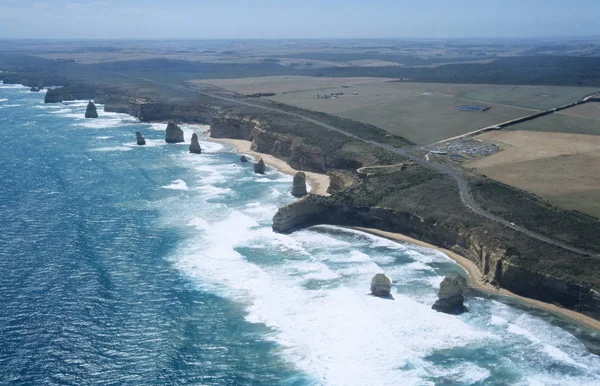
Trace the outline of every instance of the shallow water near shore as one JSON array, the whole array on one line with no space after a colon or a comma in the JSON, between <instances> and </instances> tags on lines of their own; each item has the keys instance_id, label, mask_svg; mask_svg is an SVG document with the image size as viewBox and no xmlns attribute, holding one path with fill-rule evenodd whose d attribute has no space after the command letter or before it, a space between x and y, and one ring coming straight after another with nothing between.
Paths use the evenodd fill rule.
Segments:
<instances>
[{"instance_id":1,"label":"shallow water near shore","mask_svg":"<svg viewBox=\"0 0 600 386\"><path fill-rule=\"evenodd\" d=\"M86 383L151 384L367 385L480 384L599 384L600 358L590 353L580 339L548 315L473 295L467 300L468 313L455 317L430 310L443 276L462 269L442 253L332 226L317 226L288 235L273 234L270 221L278 207L295 199L289 194L292 178L268 167L266 176L255 175L230 148L206 140L206 127L184 126L187 141L194 130L201 136L202 156L188 154L187 144L167 145L163 140L165 124L144 124L127 115L101 112L99 120L83 120L87 100L45 106L42 93L31 93L25 87L0 85L0 225L0 384L79 384ZM393 301L368 296L370 279L377 272L385 272L394 280ZM142 131L149 145L136 147L134 131Z\"/></svg>"}]
</instances>

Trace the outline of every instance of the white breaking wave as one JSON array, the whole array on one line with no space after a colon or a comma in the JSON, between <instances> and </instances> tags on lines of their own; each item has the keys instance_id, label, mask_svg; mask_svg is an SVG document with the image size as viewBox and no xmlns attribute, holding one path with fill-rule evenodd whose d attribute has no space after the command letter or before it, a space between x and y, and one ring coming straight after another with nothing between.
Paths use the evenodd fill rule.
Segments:
<instances>
[{"instance_id":1,"label":"white breaking wave","mask_svg":"<svg viewBox=\"0 0 600 386\"><path fill-rule=\"evenodd\" d=\"M91 149L91 151L103 152L118 151L128 151L132 149L130 147L120 146L113 146L111 147L106 147Z\"/></svg>"},{"instance_id":2,"label":"white breaking wave","mask_svg":"<svg viewBox=\"0 0 600 386\"><path fill-rule=\"evenodd\" d=\"M184 181L180 179L174 181L170 184L162 187L165 189L178 190L188 190L188 187L185 181Z\"/></svg>"},{"instance_id":3,"label":"white breaking wave","mask_svg":"<svg viewBox=\"0 0 600 386\"><path fill-rule=\"evenodd\" d=\"M201 289L231 300L245 309L247 322L264 324L273 331L264 338L275 341L281 348L278 352L288 361L314 378L316 383L330 385L414 385L435 384L427 379L443 379L454 384L491 383L492 371L477 363L478 358L460 360L457 365L447 366L429 359L432 353L452 350L501 346L508 341L524 353L533 350L540 363L558 363L597 368L600 363L566 332L524 312L497 302L481 301L466 305L476 310L459 317L438 313L431 309L444 274L438 271L441 264L461 271L450 258L438 251L395 242L362 232L330 226L321 226L287 235L274 233L270 227L272 217L291 187L291 177L271 170L264 176L256 177L249 168L233 165L212 155L200 158L182 153L172 157L177 166L187 166L197 183L186 196L166 205L157 203L170 223L193 229L189 237L172 258L175 265L194 279ZM370 280L377 272L384 272L394 280L393 301L368 296ZM513 362L513 371L523 374L523 383L548 382L545 370ZM580 385L596 378L585 375L574 382ZM517 323L521 314L541 322L537 325L525 319ZM487 309L497 310L498 303L504 307L497 312L486 317ZM558 383L568 384L573 380L565 376ZM523 333L539 334L539 342ZM511 315L511 322L503 321L501 315ZM486 305L482 316L478 311L481 303ZM565 341L560 346L550 342Z\"/></svg>"}]
</instances>

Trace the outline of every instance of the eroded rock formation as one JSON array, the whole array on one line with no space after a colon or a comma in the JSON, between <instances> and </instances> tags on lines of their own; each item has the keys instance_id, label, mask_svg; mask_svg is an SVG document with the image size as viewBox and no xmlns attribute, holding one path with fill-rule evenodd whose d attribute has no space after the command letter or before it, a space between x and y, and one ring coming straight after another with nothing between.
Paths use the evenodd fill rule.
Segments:
<instances>
[{"instance_id":1,"label":"eroded rock formation","mask_svg":"<svg viewBox=\"0 0 600 386\"><path fill-rule=\"evenodd\" d=\"M97 110L95 104L91 101L90 100L87 106L85 114L85 118L98 118L98 115Z\"/></svg>"},{"instance_id":2,"label":"eroded rock formation","mask_svg":"<svg viewBox=\"0 0 600 386\"><path fill-rule=\"evenodd\" d=\"M45 103L56 103L66 101L87 99L90 100L95 98L96 90L96 86L82 85L72 85L74 86L56 88L54 89L49 89L46 94L44 99Z\"/></svg>"},{"instance_id":3,"label":"eroded rock formation","mask_svg":"<svg viewBox=\"0 0 600 386\"><path fill-rule=\"evenodd\" d=\"M306 174L303 172L297 172L294 176L293 180L292 195L296 197L301 197L306 195L307 194L306 183Z\"/></svg>"},{"instance_id":4,"label":"eroded rock formation","mask_svg":"<svg viewBox=\"0 0 600 386\"><path fill-rule=\"evenodd\" d=\"M146 145L146 142L144 138L140 132L138 131L136 131L136 139L137 145L142 146L142 145Z\"/></svg>"},{"instance_id":5,"label":"eroded rock formation","mask_svg":"<svg viewBox=\"0 0 600 386\"><path fill-rule=\"evenodd\" d=\"M380 297L391 297L391 279L386 275L382 273L377 273L372 279L370 288L372 295Z\"/></svg>"},{"instance_id":6,"label":"eroded rock formation","mask_svg":"<svg viewBox=\"0 0 600 386\"><path fill-rule=\"evenodd\" d=\"M198 137L196 133L193 133L191 140L191 143L189 147L189 151L192 153L197 154L201 154L202 150L198 140Z\"/></svg>"},{"instance_id":7,"label":"eroded rock formation","mask_svg":"<svg viewBox=\"0 0 600 386\"><path fill-rule=\"evenodd\" d=\"M467 311L463 303L464 299L463 293L467 287L465 279L459 276L446 276L442 282L438 294L438 300L433 304L432 309L445 313L457 315Z\"/></svg>"},{"instance_id":8,"label":"eroded rock formation","mask_svg":"<svg viewBox=\"0 0 600 386\"><path fill-rule=\"evenodd\" d=\"M180 143L185 141L184 138L184 133L182 129L175 123L173 122L169 122L166 129L165 138L165 142L170 143Z\"/></svg>"},{"instance_id":9,"label":"eroded rock formation","mask_svg":"<svg viewBox=\"0 0 600 386\"><path fill-rule=\"evenodd\" d=\"M240 158L240 162L245 163L249 162L248 161L246 156L244 155L243 154Z\"/></svg>"},{"instance_id":10,"label":"eroded rock formation","mask_svg":"<svg viewBox=\"0 0 600 386\"><path fill-rule=\"evenodd\" d=\"M264 174L265 172L265 164L261 157L258 162L255 164L254 165L254 172L260 174Z\"/></svg>"}]
</instances>

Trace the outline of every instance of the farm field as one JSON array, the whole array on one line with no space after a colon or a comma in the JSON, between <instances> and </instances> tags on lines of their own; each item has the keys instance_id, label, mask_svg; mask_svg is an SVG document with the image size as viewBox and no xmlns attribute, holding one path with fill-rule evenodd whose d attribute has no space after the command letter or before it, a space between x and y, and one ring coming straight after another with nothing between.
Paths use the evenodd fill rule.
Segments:
<instances>
[{"instance_id":1,"label":"farm field","mask_svg":"<svg viewBox=\"0 0 600 386\"><path fill-rule=\"evenodd\" d=\"M478 139L494 143L501 147L502 151L486 158L466 163L467 167L475 168L479 173L501 182L530 192L547 199L561 207L582 212L600 218L600 174L596 171L600 170L600 136L526 131L501 131L481 134Z\"/></svg>"},{"instance_id":2,"label":"farm field","mask_svg":"<svg viewBox=\"0 0 600 386\"><path fill-rule=\"evenodd\" d=\"M470 132L485 127L532 114L540 109L545 109L576 101L597 90L590 88L543 86L522 86L401 82L383 78L352 78L289 76L272 76L249 78L196 80L190 82L197 85L208 84L246 95L257 93L277 93L267 99L302 108L331 114L374 125L396 135L402 136L415 143L423 145ZM557 125L549 122L552 127L572 127L577 133L594 134L594 126L588 122ZM491 108L484 112L468 111L459 111L455 108L461 105L480 105ZM538 119L524 124L534 127L538 127Z\"/></svg>"},{"instance_id":3,"label":"farm field","mask_svg":"<svg viewBox=\"0 0 600 386\"><path fill-rule=\"evenodd\" d=\"M229 79L220 79L198 80L190 81L191 84L208 84L241 94L248 95L258 93L268 93L285 94L305 91L322 90L333 88L341 88L341 86L352 86L361 84L382 83L390 80L385 78L356 77L352 78L336 77L320 77L298 76L283 76L256 77Z\"/></svg>"},{"instance_id":4,"label":"farm field","mask_svg":"<svg viewBox=\"0 0 600 386\"><path fill-rule=\"evenodd\" d=\"M457 97L490 103L495 103L540 110L545 110L577 101L588 95L600 91L600 89L585 87L545 86L505 85L490 85L456 95Z\"/></svg>"},{"instance_id":5,"label":"farm field","mask_svg":"<svg viewBox=\"0 0 600 386\"><path fill-rule=\"evenodd\" d=\"M576 134L593 135L600 135L600 120L582 117L559 112L545 116L529 121L518 124L510 127L510 130L521 130L547 132ZM589 103L582 106L592 105L594 103Z\"/></svg>"},{"instance_id":6,"label":"farm field","mask_svg":"<svg viewBox=\"0 0 600 386\"><path fill-rule=\"evenodd\" d=\"M450 96L480 86L472 85L432 84L393 82L361 83L345 88L338 87L281 94L267 98L275 101L303 108L332 114L377 126L393 134L402 136L418 144L426 144L472 131L508 120L531 114L531 111L514 107L488 104L491 108L484 112L473 112L457 111L456 106L474 103ZM333 94L344 93L324 100L323 95Z\"/></svg>"},{"instance_id":7,"label":"farm field","mask_svg":"<svg viewBox=\"0 0 600 386\"><path fill-rule=\"evenodd\" d=\"M561 111L561 114L565 114L570 115L595 119L600 119L600 102L591 102L572 107L568 109Z\"/></svg>"}]
</instances>

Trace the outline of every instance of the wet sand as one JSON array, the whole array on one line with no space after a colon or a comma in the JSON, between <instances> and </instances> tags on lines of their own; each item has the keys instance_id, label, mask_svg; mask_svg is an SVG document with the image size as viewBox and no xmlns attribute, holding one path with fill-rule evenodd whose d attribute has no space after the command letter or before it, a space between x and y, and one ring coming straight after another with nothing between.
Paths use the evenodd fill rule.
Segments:
<instances>
[{"instance_id":1,"label":"wet sand","mask_svg":"<svg viewBox=\"0 0 600 386\"><path fill-rule=\"evenodd\" d=\"M253 156L255 158L262 158L265 163L283 173L294 175L297 171L300 171L293 168L284 161L269 154L255 152L251 150L251 141L234 139L214 138L210 137L211 141L233 145L239 153ZM308 182L310 186L310 193L319 195L328 196L327 190L330 178L325 174L304 171Z\"/></svg>"},{"instance_id":2,"label":"wet sand","mask_svg":"<svg viewBox=\"0 0 600 386\"><path fill-rule=\"evenodd\" d=\"M484 281L481 271L472 261L450 250L432 245L399 233L388 232L372 228L352 227L354 229L396 241L403 242L440 251L452 259L468 273L470 286L483 292L514 299L524 304L530 305L551 313L589 329L600 332L600 321L580 313L563 308L556 305L520 296L509 291L492 285ZM251 155L256 158L261 157L265 163L284 173L293 175L298 171L282 160L271 155L252 151L250 141L233 139L209 138L213 141L233 145L239 153ZM329 185L329 176L319 173L305 172L311 189L310 193L330 196L326 191Z\"/></svg>"}]
</instances>

